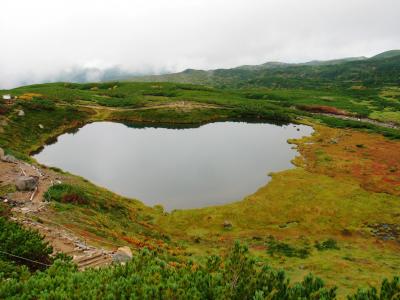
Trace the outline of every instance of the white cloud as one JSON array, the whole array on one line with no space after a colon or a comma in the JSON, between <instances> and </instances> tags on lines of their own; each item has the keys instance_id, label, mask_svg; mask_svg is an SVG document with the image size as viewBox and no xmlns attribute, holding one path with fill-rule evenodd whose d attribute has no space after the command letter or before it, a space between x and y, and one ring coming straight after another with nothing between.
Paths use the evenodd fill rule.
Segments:
<instances>
[{"instance_id":1,"label":"white cloud","mask_svg":"<svg viewBox=\"0 0 400 300\"><path fill-rule=\"evenodd\" d=\"M204 0L78 0L0 0L0 87L11 87L21 84L56 80L71 69L88 68L101 70L110 67L119 66L132 72L156 72L162 70L178 71L187 68L201 68L205 69L234 66L244 64L255 64L273 60L296 62L317 59L328 59L349 56L372 55L389 49L400 48L400 1L396 0ZM100 75L94 72L88 79L97 79Z\"/></svg>"}]
</instances>

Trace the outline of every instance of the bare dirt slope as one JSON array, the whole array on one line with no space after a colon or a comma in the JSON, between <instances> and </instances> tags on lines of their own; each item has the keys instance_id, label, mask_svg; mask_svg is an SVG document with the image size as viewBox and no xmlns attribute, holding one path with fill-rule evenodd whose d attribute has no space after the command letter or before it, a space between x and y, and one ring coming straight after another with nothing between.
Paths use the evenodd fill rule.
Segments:
<instances>
[{"instance_id":1,"label":"bare dirt slope","mask_svg":"<svg viewBox=\"0 0 400 300\"><path fill-rule=\"evenodd\" d=\"M27 227L37 230L44 236L46 241L53 247L54 254L63 253L71 256L80 269L84 269L90 267L100 267L112 263L112 252L99 248L94 247L88 244L74 233L59 225L39 217L38 214L49 209L48 202L44 201L44 194L51 185L63 182L63 177L54 171L20 161L14 163L0 161L0 186L6 187L7 185L12 190L3 197L2 201L12 206L13 219ZM13 189L16 179L21 176L35 176L39 178L37 188L33 191L17 191Z\"/></svg>"}]
</instances>

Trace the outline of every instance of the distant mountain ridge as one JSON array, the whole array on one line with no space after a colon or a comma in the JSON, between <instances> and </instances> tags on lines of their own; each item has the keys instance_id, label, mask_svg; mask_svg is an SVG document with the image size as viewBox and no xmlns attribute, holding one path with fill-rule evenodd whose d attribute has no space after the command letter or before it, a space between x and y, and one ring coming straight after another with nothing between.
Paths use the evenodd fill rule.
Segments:
<instances>
[{"instance_id":1,"label":"distant mountain ridge","mask_svg":"<svg viewBox=\"0 0 400 300\"><path fill-rule=\"evenodd\" d=\"M351 57L347 58L330 60L323 61L325 60L315 60L303 63L295 63L273 62L269 62L259 65L248 65L240 66L233 69L240 69L255 70L264 69L275 68L291 66L308 66L327 65L343 63L343 62L358 61L368 59L367 57Z\"/></svg>"},{"instance_id":2,"label":"distant mountain ridge","mask_svg":"<svg viewBox=\"0 0 400 300\"><path fill-rule=\"evenodd\" d=\"M130 81L179 82L184 83L201 84L219 87L232 87L236 88L245 87L296 87L346 85L365 85L400 84L400 50L391 50L379 54L370 58L364 57L351 57L347 58L323 61L318 60L302 63L269 62L258 65L245 65L229 69L203 70L188 69L178 73L150 76L140 76L129 79Z\"/></svg>"}]
</instances>

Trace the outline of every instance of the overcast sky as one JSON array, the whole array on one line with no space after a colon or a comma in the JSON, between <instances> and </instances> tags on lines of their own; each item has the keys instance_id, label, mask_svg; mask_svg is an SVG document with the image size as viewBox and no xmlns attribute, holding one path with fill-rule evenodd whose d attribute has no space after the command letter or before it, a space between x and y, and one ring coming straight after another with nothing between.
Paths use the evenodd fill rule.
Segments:
<instances>
[{"instance_id":1,"label":"overcast sky","mask_svg":"<svg viewBox=\"0 0 400 300\"><path fill-rule=\"evenodd\" d=\"M115 67L131 72L151 72L180 71L186 68L208 69L235 66L245 64L257 64L269 61L302 62L315 59L328 59L352 56L369 56L391 49L400 49L400 0L92 0L0 0L0 88L8 88L23 84L56 80L83 68L96 68L100 70ZM97 80L99 75L95 72L88 75L88 80Z\"/></svg>"}]
</instances>

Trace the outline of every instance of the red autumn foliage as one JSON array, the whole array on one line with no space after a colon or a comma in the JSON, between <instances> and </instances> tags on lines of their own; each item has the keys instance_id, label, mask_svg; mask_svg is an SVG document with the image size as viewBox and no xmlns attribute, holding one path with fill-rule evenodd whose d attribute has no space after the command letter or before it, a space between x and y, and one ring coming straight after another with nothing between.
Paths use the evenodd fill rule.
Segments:
<instances>
[{"instance_id":1,"label":"red autumn foliage","mask_svg":"<svg viewBox=\"0 0 400 300\"><path fill-rule=\"evenodd\" d=\"M86 204L87 202L87 200L83 197L81 195L75 194L67 194L62 197L62 202L64 203L81 204Z\"/></svg>"},{"instance_id":2,"label":"red autumn foliage","mask_svg":"<svg viewBox=\"0 0 400 300\"><path fill-rule=\"evenodd\" d=\"M351 114L350 113L344 110L339 109L335 107L328 106L314 105L301 105L296 107L298 108L298 109L314 113L321 113L337 115L343 115L347 116Z\"/></svg>"},{"instance_id":3,"label":"red autumn foliage","mask_svg":"<svg viewBox=\"0 0 400 300\"><path fill-rule=\"evenodd\" d=\"M2 105L0 105L0 115L4 115L8 112L8 108L6 106Z\"/></svg>"},{"instance_id":4,"label":"red autumn foliage","mask_svg":"<svg viewBox=\"0 0 400 300\"><path fill-rule=\"evenodd\" d=\"M400 141L390 140L380 135L355 130L345 129L335 129L321 126L317 128L318 134L305 141L298 144L300 152L307 162L306 169L313 172L320 173L335 177L350 178L359 182L360 186L369 191L378 192L383 192L394 195L400 195ZM317 154L321 150L325 156L330 157L329 161L320 161Z\"/></svg>"},{"instance_id":5,"label":"red autumn foliage","mask_svg":"<svg viewBox=\"0 0 400 300\"><path fill-rule=\"evenodd\" d=\"M121 237L121 238L130 244L135 246L137 248L143 248L145 247L151 250L154 250L155 248L154 246L150 244L139 240L132 237L124 236Z\"/></svg>"}]
</instances>

